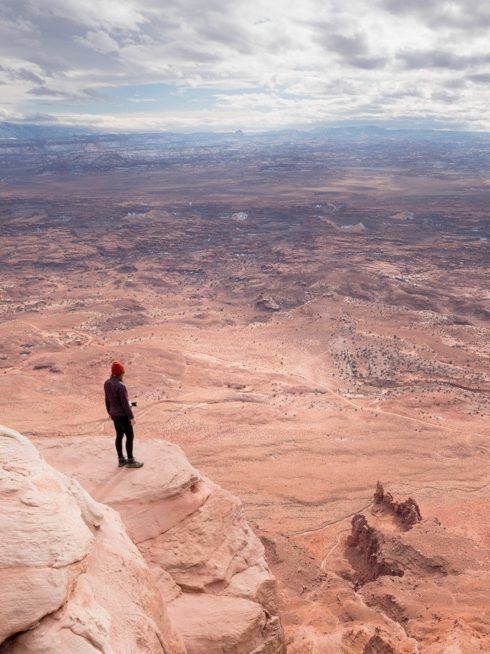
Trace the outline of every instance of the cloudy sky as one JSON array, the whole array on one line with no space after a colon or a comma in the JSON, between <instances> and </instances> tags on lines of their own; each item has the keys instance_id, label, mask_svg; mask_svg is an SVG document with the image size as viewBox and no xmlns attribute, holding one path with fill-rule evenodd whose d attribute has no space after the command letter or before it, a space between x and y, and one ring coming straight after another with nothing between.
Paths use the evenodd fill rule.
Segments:
<instances>
[{"instance_id":1,"label":"cloudy sky","mask_svg":"<svg viewBox=\"0 0 490 654\"><path fill-rule=\"evenodd\" d=\"M376 123L461 127L490 130L490 0L162 0L0 0L0 120L57 121L64 123L94 125L115 129L267 129L348 120Z\"/></svg>"}]
</instances>

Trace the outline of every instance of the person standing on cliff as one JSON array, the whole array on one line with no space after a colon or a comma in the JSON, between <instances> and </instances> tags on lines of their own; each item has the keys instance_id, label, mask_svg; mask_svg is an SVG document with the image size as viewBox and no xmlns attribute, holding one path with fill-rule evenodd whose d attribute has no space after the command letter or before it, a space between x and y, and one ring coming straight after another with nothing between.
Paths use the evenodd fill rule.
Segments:
<instances>
[{"instance_id":1,"label":"person standing on cliff","mask_svg":"<svg viewBox=\"0 0 490 654\"><path fill-rule=\"evenodd\" d=\"M137 404L129 402L127 390L123 382L123 378L125 373L125 367L120 363L116 361L112 363L111 372L111 377L104 383L105 400L106 408L109 415L113 420L116 432L116 436L115 445L119 461L119 467L138 468L142 467L143 463L136 460L133 456L133 445L134 435L133 426L135 422L134 415L131 407ZM124 435L126 436L126 448L127 458L124 457L122 444Z\"/></svg>"}]
</instances>

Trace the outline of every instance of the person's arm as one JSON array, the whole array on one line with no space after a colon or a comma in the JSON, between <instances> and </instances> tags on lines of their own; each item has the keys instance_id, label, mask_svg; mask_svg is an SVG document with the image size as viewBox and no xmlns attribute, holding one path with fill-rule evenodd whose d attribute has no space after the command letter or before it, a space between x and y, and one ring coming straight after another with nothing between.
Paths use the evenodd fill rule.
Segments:
<instances>
[{"instance_id":1,"label":"person's arm","mask_svg":"<svg viewBox=\"0 0 490 654\"><path fill-rule=\"evenodd\" d=\"M128 398L128 394L125 385L121 383L119 386L119 391L121 403L124 410L127 416L130 420L134 420L134 415L131 408Z\"/></svg>"},{"instance_id":2,"label":"person's arm","mask_svg":"<svg viewBox=\"0 0 490 654\"><path fill-rule=\"evenodd\" d=\"M106 386L104 386L105 400L105 404L107 412L110 416L110 404L109 400Z\"/></svg>"}]
</instances>

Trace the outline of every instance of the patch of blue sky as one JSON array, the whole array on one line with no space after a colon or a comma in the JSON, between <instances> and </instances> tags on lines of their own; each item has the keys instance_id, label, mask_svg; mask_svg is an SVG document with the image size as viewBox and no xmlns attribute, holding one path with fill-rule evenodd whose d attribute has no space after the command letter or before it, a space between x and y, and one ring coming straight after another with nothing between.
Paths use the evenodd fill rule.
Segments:
<instances>
[{"instance_id":1,"label":"patch of blue sky","mask_svg":"<svg viewBox=\"0 0 490 654\"><path fill-rule=\"evenodd\" d=\"M230 95L236 95L253 92L262 92L263 88L231 89L226 90L206 87L182 86L150 83L152 84L128 85L117 87L99 87L87 90L83 95L60 97L49 96L25 99L20 109L31 114L38 112L61 113L69 107L70 112L85 114L113 114L179 112L207 109L212 108L216 103L217 96Z\"/></svg>"}]
</instances>

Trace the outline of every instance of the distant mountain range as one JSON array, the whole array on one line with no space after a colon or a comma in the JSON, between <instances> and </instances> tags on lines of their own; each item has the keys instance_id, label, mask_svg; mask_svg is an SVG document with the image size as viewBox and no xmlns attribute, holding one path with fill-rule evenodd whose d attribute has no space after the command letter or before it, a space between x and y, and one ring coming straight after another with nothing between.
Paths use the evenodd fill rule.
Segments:
<instances>
[{"instance_id":1,"label":"distant mountain range","mask_svg":"<svg viewBox=\"0 0 490 654\"><path fill-rule=\"evenodd\" d=\"M296 128L277 130L266 132L245 132L238 130L231 132L206 132L198 131L185 133L181 132L113 132L82 126L71 126L49 123L43 124L0 121L0 139L33 140L44 140L82 136L105 136L111 134L117 137L142 137L173 138L187 142L195 140L214 142L234 140L261 139L269 140L284 139L294 139L330 138L360 141L417 138L457 139L490 138L490 132L476 132L457 130L418 128L387 127L375 125L340 124L334 125L316 125L305 129Z\"/></svg>"},{"instance_id":2,"label":"distant mountain range","mask_svg":"<svg viewBox=\"0 0 490 654\"><path fill-rule=\"evenodd\" d=\"M81 135L94 134L95 130L81 126L70 126L50 124L40 124L20 123L0 121L0 138L25 139L29 140L36 139L45 139L75 135Z\"/></svg>"}]
</instances>

